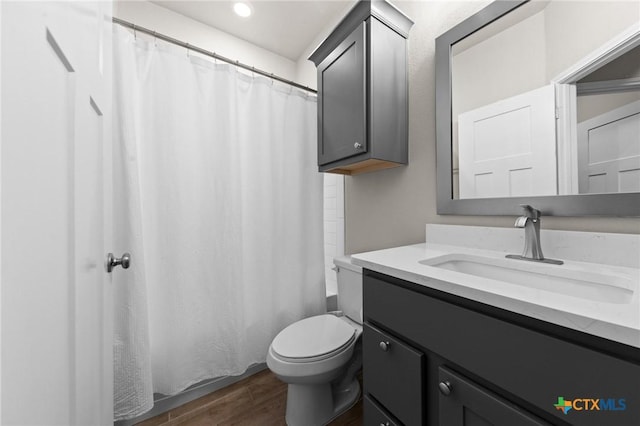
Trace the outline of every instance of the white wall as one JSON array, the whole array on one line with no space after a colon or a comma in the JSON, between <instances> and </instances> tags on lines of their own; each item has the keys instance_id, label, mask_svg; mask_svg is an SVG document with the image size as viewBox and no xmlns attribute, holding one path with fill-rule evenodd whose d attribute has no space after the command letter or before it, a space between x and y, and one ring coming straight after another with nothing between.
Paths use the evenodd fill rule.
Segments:
<instances>
[{"instance_id":1,"label":"white wall","mask_svg":"<svg viewBox=\"0 0 640 426\"><path fill-rule=\"evenodd\" d=\"M341 175L329 174L325 174L324 179L324 242L326 289L327 295L337 294L337 277L334 269L333 258L344 255L344 177Z\"/></svg>"},{"instance_id":2,"label":"white wall","mask_svg":"<svg viewBox=\"0 0 640 426\"><path fill-rule=\"evenodd\" d=\"M116 1L114 5L114 16L146 28L169 36L207 50L215 52L223 56L274 74L289 80L296 80L296 63L284 57L189 18L147 1Z\"/></svg>"},{"instance_id":3,"label":"white wall","mask_svg":"<svg viewBox=\"0 0 640 426\"><path fill-rule=\"evenodd\" d=\"M580 123L591 118L595 117L630 103L640 100L640 91L629 91L631 92L612 93L578 96L577 99L577 122Z\"/></svg>"},{"instance_id":4,"label":"white wall","mask_svg":"<svg viewBox=\"0 0 640 426\"><path fill-rule=\"evenodd\" d=\"M607 0L605 1L553 1L545 8L545 18L547 42L547 79L551 80L596 49L637 22L640 16L640 4L636 1L619 1ZM567 22L570 16L571 22Z\"/></svg>"},{"instance_id":5,"label":"white wall","mask_svg":"<svg viewBox=\"0 0 640 426\"><path fill-rule=\"evenodd\" d=\"M452 59L452 113L454 118L461 113L547 85L546 74L546 56L545 15L542 11L457 54Z\"/></svg>"},{"instance_id":6,"label":"white wall","mask_svg":"<svg viewBox=\"0 0 640 426\"><path fill-rule=\"evenodd\" d=\"M315 49L330 33L341 20L357 2L357 0L344 0L345 5L343 13L337 15L333 21L329 22L304 51L297 61L293 61L243 40L157 5L144 0L134 1L121 0L114 3L114 16L189 43L256 67L294 81L302 85L316 89L317 82L315 65L307 59Z\"/></svg>"},{"instance_id":7,"label":"white wall","mask_svg":"<svg viewBox=\"0 0 640 426\"><path fill-rule=\"evenodd\" d=\"M0 31L0 94L2 90L1 84L2 78L2 57L1 53L2 39L2 31ZM2 144L2 102L0 102L0 149L3 145ZM1 293L2 284L0 281L0 330L2 330L2 298ZM2 376L2 361L1 338L0 339L0 379ZM2 227L0 226L0 259L2 259ZM2 210L2 195L1 184L0 187L0 213ZM2 170L1 166L2 162L1 149L0 150L0 177L2 174ZM0 398L0 419L2 419L2 398ZM0 2L0 22L2 22L2 2ZM2 395L2 380L0 380L0 395ZM2 275L2 264L0 261L0 278ZM1 213L0 215L0 223L1 225Z\"/></svg>"},{"instance_id":8,"label":"white wall","mask_svg":"<svg viewBox=\"0 0 640 426\"><path fill-rule=\"evenodd\" d=\"M327 24L322 31L318 34L314 40L305 50L296 63L296 81L308 87L316 89L317 87L317 77L315 65L307 59L311 54L326 38L354 6L358 2L355 0L347 0L343 12L339 14L335 19Z\"/></svg>"}]
</instances>

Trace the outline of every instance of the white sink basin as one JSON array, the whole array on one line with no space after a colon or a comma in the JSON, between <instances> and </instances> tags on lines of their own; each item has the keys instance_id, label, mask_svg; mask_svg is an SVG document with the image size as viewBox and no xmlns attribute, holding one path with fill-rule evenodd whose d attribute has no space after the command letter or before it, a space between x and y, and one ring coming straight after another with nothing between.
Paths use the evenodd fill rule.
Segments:
<instances>
[{"instance_id":1,"label":"white sink basin","mask_svg":"<svg viewBox=\"0 0 640 426\"><path fill-rule=\"evenodd\" d=\"M419 261L421 264L457 272L473 276L495 280L510 284L567 295L601 303L627 304L632 302L635 288L631 279L624 276L602 272L602 268L594 264L582 264L578 267L565 265L555 265L512 259L487 257L467 254L454 253Z\"/></svg>"}]
</instances>

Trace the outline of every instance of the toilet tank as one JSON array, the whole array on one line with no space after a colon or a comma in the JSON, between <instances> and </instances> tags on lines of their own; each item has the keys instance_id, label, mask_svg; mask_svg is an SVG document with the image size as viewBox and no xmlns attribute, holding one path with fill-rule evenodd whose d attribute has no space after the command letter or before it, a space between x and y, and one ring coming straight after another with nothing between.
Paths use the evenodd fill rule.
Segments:
<instances>
[{"instance_id":1,"label":"toilet tank","mask_svg":"<svg viewBox=\"0 0 640 426\"><path fill-rule=\"evenodd\" d=\"M334 258L334 264L336 268L338 295L338 309L352 320L360 324L363 322L362 313L362 268L352 264L350 255Z\"/></svg>"}]
</instances>

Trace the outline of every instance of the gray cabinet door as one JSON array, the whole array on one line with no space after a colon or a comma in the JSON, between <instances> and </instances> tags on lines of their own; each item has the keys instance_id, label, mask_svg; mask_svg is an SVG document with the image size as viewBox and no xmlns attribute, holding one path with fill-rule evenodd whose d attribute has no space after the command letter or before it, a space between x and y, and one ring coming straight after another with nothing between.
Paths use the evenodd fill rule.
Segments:
<instances>
[{"instance_id":1,"label":"gray cabinet door","mask_svg":"<svg viewBox=\"0 0 640 426\"><path fill-rule=\"evenodd\" d=\"M398 422L397 422L373 401L369 397L365 395L363 398L363 426L403 426Z\"/></svg>"},{"instance_id":2,"label":"gray cabinet door","mask_svg":"<svg viewBox=\"0 0 640 426\"><path fill-rule=\"evenodd\" d=\"M548 426L549 424L511 404L485 389L444 367L439 367L439 374L439 412L439 426Z\"/></svg>"},{"instance_id":3,"label":"gray cabinet door","mask_svg":"<svg viewBox=\"0 0 640 426\"><path fill-rule=\"evenodd\" d=\"M423 408L424 404L423 393L423 354L399 340L365 323L363 338L363 375L365 392L371 396L403 424L413 426L423 425Z\"/></svg>"},{"instance_id":4,"label":"gray cabinet door","mask_svg":"<svg viewBox=\"0 0 640 426\"><path fill-rule=\"evenodd\" d=\"M362 22L330 55L318 65L318 141L318 164L323 165L338 160L367 152L366 127L366 65L365 56L366 52L365 39L366 22Z\"/></svg>"}]
</instances>

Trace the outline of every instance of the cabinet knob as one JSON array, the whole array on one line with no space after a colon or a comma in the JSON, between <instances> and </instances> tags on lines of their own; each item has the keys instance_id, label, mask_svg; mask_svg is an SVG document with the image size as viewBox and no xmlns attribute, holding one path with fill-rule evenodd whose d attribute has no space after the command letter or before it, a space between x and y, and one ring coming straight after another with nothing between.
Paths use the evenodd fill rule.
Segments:
<instances>
[{"instance_id":1,"label":"cabinet knob","mask_svg":"<svg viewBox=\"0 0 640 426\"><path fill-rule=\"evenodd\" d=\"M448 381L443 381L438 384L439 390L442 394L446 396L450 395L452 391L452 387L450 382Z\"/></svg>"},{"instance_id":2,"label":"cabinet knob","mask_svg":"<svg viewBox=\"0 0 640 426\"><path fill-rule=\"evenodd\" d=\"M386 341L388 342L381 341L379 344L380 349L383 351L387 352L390 345L390 342Z\"/></svg>"},{"instance_id":3,"label":"cabinet knob","mask_svg":"<svg viewBox=\"0 0 640 426\"><path fill-rule=\"evenodd\" d=\"M362 144L358 142L355 142L354 144L354 148L356 149L360 149L362 148Z\"/></svg>"},{"instance_id":4,"label":"cabinet knob","mask_svg":"<svg viewBox=\"0 0 640 426\"><path fill-rule=\"evenodd\" d=\"M380 426L390 426L390 424L387 420L387 422L382 422L381 421Z\"/></svg>"}]
</instances>

